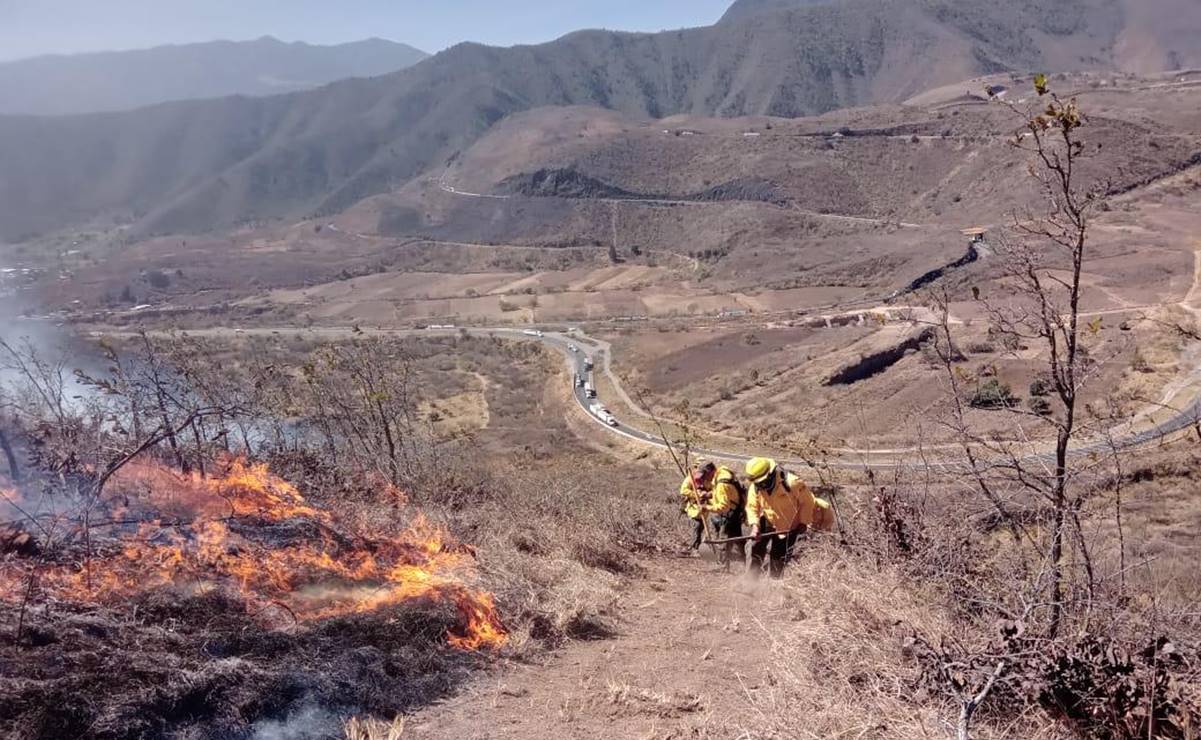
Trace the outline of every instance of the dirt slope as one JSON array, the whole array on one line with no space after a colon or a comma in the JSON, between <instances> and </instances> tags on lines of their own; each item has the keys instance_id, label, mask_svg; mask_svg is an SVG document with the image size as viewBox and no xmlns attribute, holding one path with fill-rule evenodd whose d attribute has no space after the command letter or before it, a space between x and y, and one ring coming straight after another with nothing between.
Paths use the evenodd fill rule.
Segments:
<instances>
[{"instance_id":1,"label":"dirt slope","mask_svg":"<svg viewBox=\"0 0 1201 740\"><path fill-rule=\"evenodd\" d=\"M897 598L895 584L884 583L879 594L866 593L861 572L831 568L825 554L812 556L822 567L797 566L782 582L748 581L721 571L717 565L695 560L664 558L648 561L646 577L634 580L614 608L616 634L594 641L572 643L540 664L511 665L479 680L455 698L415 714L406 725L406 736L423 740L505 738L637 738L828 737L835 728L846 729L849 715L864 738L919 736L923 710L884 718L888 702L871 705L874 693L853 685L861 669L884 677L899 657L899 641L889 637L890 624L925 609ZM867 634L870 655L851 649L836 657L828 653L828 641ZM806 726L795 725L796 711L782 709L799 701L809 710ZM809 676L819 676L820 691L814 686Z\"/></svg>"},{"instance_id":2,"label":"dirt slope","mask_svg":"<svg viewBox=\"0 0 1201 740\"><path fill-rule=\"evenodd\" d=\"M454 699L416 715L408 726L416 738L544 738L733 736L745 720L745 692L757 690L769 679L770 644L763 627L788 623L787 613L781 607L783 593L764 584L741 584L712 564L681 559L652 562L647 578L635 581L614 610L618 626L614 638L575 643L549 658L545 665L516 665L486 678Z\"/></svg>"}]
</instances>

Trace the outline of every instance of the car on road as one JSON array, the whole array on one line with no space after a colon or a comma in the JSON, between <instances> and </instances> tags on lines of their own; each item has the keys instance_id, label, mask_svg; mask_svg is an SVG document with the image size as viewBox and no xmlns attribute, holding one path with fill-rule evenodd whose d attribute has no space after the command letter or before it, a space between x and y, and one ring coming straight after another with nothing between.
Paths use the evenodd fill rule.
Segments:
<instances>
[{"instance_id":1,"label":"car on road","mask_svg":"<svg viewBox=\"0 0 1201 740\"><path fill-rule=\"evenodd\" d=\"M574 353L578 353L579 350L577 346L573 344L569 344L568 348L570 352Z\"/></svg>"}]
</instances>

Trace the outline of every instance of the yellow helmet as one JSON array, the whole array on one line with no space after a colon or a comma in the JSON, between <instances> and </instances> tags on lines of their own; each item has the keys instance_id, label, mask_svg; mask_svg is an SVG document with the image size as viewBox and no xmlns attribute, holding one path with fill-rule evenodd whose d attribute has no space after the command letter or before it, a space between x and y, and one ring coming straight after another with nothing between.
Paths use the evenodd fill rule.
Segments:
<instances>
[{"instance_id":1,"label":"yellow helmet","mask_svg":"<svg viewBox=\"0 0 1201 740\"><path fill-rule=\"evenodd\" d=\"M774 460L760 457L748 461L745 468L746 474L752 483L759 483L772 474L777 469L777 464Z\"/></svg>"}]
</instances>

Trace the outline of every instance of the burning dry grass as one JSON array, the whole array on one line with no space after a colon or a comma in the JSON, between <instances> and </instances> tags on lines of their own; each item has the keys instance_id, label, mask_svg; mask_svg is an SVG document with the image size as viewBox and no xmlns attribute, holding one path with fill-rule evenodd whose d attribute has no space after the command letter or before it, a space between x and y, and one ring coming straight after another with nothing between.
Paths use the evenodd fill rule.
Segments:
<instances>
[{"instance_id":1,"label":"burning dry grass","mask_svg":"<svg viewBox=\"0 0 1201 740\"><path fill-rule=\"evenodd\" d=\"M338 515L307 501L298 489L263 467L232 460L220 476L185 475L149 461L125 468L107 493L118 504L95 511L87 531L76 528L36 558L10 554L0 561L0 707L0 734L16 737L143 737L195 728L202 736L244 737L257 719L291 713L296 705L314 704L333 713L359 711L391 717L450 688L474 660L473 651L503 647L509 639L491 594L473 585L480 579L473 549L455 544L445 529L395 503L400 497L389 491L369 534L348 531Z\"/></svg>"},{"instance_id":2,"label":"burning dry grass","mask_svg":"<svg viewBox=\"0 0 1201 740\"><path fill-rule=\"evenodd\" d=\"M333 515L308 504L296 488L261 466L233 459L224 475L212 477L182 474L148 460L123 468L113 487L124 495L108 536L83 552L71 551L29 575L38 590L59 599L82 603L114 604L146 590L171 586L199 592L229 588L269 626L284 626L287 618L304 621L370 611L416 599L447 600L455 605L464 619L461 628L449 635L450 644L467 649L502 646L506 638L490 594L464 585L474 578L474 559L469 550L450 544L446 532L417 513L398 534L380 540L349 536L336 528ZM22 565L11 561L2 567L12 581L11 569ZM131 521L139 521L131 532L121 526ZM19 598L20 591L5 596Z\"/></svg>"},{"instance_id":3,"label":"burning dry grass","mask_svg":"<svg viewBox=\"0 0 1201 740\"><path fill-rule=\"evenodd\" d=\"M302 517L328 524L332 521L329 514L308 504L295 486L271 473L266 463L252 464L236 457L225 465L226 469L221 475L206 477L196 472L184 473L146 459L133 461L114 476L111 487L129 499L136 509L156 512L163 517L214 518L253 517L267 521L279 521L296 517Z\"/></svg>"}]
</instances>

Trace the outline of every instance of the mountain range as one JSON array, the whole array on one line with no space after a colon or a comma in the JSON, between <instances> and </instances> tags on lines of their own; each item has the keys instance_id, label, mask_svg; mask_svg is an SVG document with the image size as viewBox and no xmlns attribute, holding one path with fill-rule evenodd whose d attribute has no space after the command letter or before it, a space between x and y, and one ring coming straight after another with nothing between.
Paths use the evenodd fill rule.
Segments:
<instances>
[{"instance_id":1,"label":"mountain range","mask_svg":"<svg viewBox=\"0 0 1201 740\"><path fill-rule=\"evenodd\" d=\"M236 95L268 95L307 89L345 78L378 76L402 69L425 59L429 55L408 45L377 39L330 46L283 42L269 36L246 42L221 41L129 51L43 56L0 64L0 114L31 114L46 115L117 111L170 101Z\"/></svg>"},{"instance_id":2,"label":"mountain range","mask_svg":"<svg viewBox=\"0 0 1201 740\"><path fill-rule=\"evenodd\" d=\"M647 119L682 113L727 117L756 114L791 117L874 103L898 103L923 90L985 74L1008 71L1092 69L1143 72L1201 64L1201 5L1195 0L1033 0L998 3L987 0L738 0L715 26L649 34L584 30L543 45L497 48L463 43L402 71L376 78L347 80L315 90L279 96L182 102L129 112L50 118L0 116L0 236L9 240L100 219L128 224L140 234L204 231L249 221L337 212L370 195L391 190L449 161L505 116L543 106L592 105Z\"/></svg>"}]
</instances>

